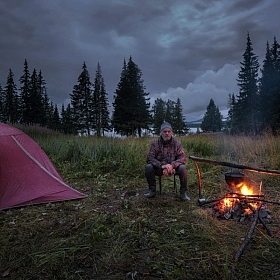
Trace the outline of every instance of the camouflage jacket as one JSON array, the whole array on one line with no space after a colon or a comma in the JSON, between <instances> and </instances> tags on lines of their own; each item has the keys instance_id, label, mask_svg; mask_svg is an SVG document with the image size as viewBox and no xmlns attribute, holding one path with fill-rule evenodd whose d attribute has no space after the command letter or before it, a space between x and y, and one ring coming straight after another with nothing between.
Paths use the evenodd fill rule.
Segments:
<instances>
[{"instance_id":1,"label":"camouflage jacket","mask_svg":"<svg viewBox=\"0 0 280 280\"><path fill-rule=\"evenodd\" d=\"M147 156L147 163L159 168L161 167L161 165L167 164L171 164L175 170L179 165L183 164L186 164L187 160L185 153L181 144L178 140L172 137L171 140L167 141L167 143L164 143L164 140L160 137L156 138L151 144L150 149Z\"/></svg>"}]
</instances>

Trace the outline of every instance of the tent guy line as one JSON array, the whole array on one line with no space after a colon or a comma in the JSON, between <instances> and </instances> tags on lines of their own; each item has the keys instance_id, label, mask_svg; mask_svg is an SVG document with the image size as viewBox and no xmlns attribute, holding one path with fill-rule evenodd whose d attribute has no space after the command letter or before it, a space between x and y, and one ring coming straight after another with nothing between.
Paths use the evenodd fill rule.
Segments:
<instances>
[{"instance_id":1,"label":"tent guy line","mask_svg":"<svg viewBox=\"0 0 280 280\"><path fill-rule=\"evenodd\" d=\"M34 157L32 157L30 153L28 153L24 147L16 140L14 136L11 136L12 138L23 151L29 158L33 161L42 169L52 177L60 183L66 186L67 187L69 187L66 183L62 181L58 178L52 174L45 168L41 165L41 163L37 161Z\"/></svg>"}]
</instances>

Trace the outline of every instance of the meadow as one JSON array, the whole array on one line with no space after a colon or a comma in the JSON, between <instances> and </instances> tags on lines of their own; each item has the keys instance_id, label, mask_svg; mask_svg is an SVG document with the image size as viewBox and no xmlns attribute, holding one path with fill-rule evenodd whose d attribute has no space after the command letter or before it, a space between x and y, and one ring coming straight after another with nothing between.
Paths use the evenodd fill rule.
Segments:
<instances>
[{"instance_id":1,"label":"meadow","mask_svg":"<svg viewBox=\"0 0 280 280\"><path fill-rule=\"evenodd\" d=\"M248 172L254 181L261 183L266 199L277 202L268 204L271 215L271 219L268 225L274 237L269 236L261 223L257 224L249 243L238 261L232 258L244 240L251 225L250 221L239 222L232 220L222 220L212 216L209 207L198 206L198 181L196 169L193 161L189 159L187 163L188 173L188 193L191 198L191 202L181 202L173 188L173 178L163 178L163 192L152 199L146 199L143 195L147 189L144 171L146 157L152 137L122 139L69 136L37 127L19 127L39 144L49 157L65 181L71 186L87 195L84 199L30 206L0 211L0 278L5 279L109 279L145 280L162 279L222 279L228 280L257 279L280 279L280 176ZM280 170L280 137L267 134L259 137L233 136L222 134L196 134L179 138L187 155L214 160L273 170ZM203 163L199 163L202 177L203 195L207 200L224 195L228 188L224 179L224 173L230 169L228 167Z\"/></svg>"}]
</instances>

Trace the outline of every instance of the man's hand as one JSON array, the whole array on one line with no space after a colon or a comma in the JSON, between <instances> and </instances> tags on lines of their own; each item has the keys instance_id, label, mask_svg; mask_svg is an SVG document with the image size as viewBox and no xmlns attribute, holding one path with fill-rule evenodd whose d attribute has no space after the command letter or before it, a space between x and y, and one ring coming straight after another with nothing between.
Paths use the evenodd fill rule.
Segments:
<instances>
[{"instance_id":1,"label":"man's hand","mask_svg":"<svg viewBox=\"0 0 280 280\"><path fill-rule=\"evenodd\" d=\"M171 164L167 164L162 166L163 171L163 175L168 176L172 174L173 166Z\"/></svg>"}]
</instances>

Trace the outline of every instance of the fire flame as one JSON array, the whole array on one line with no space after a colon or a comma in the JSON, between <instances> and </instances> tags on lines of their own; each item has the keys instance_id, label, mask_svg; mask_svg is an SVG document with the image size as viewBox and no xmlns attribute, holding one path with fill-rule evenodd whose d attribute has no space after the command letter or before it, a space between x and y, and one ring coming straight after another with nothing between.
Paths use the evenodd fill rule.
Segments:
<instances>
[{"instance_id":1,"label":"fire flame","mask_svg":"<svg viewBox=\"0 0 280 280\"><path fill-rule=\"evenodd\" d=\"M235 204L239 202L240 200L238 197L238 195L233 195L229 198L227 197L222 200L220 206L220 210L225 211L227 211L234 208ZM254 188L249 186L244 183L242 183L238 186L240 195L247 196L255 194L254 192ZM253 209L257 209L258 205L258 203L249 203L250 205ZM252 213L251 209L247 208L249 209L243 209L246 214Z\"/></svg>"},{"instance_id":2,"label":"fire flame","mask_svg":"<svg viewBox=\"0 0 280 280\"><path fill-rule=\"evenodd\" d=\"M249 188L246 184L243 184L240 190L240 193L244 195L253 195L254 193L253 188Z\"/></svg>"},{"instance_id":3,"label":"fire flame","mask_svg":"<svg viewBox=\"0 0 280 280\"><path fill-rule=\"evenodd\" d=\"M224 198L221 202L220 206L220 210L223 211L227 211L228 209L232 209L233 206L236 200L235 198Z\"/></svg>"}]
</instances>

